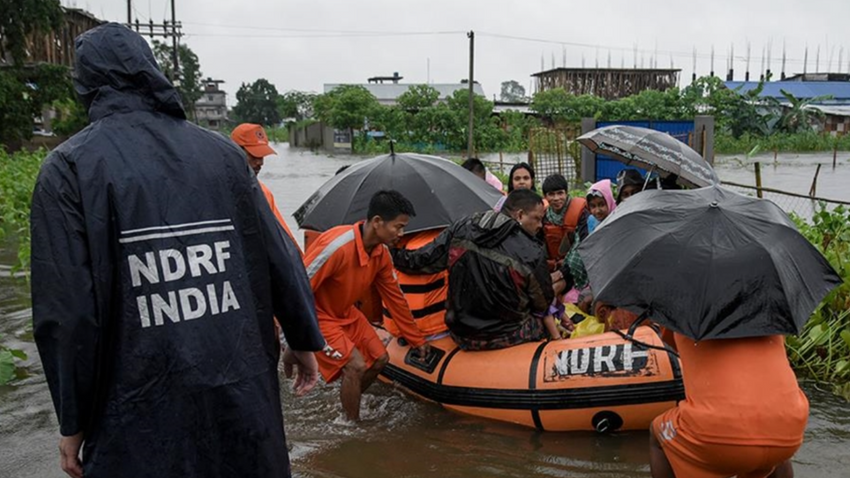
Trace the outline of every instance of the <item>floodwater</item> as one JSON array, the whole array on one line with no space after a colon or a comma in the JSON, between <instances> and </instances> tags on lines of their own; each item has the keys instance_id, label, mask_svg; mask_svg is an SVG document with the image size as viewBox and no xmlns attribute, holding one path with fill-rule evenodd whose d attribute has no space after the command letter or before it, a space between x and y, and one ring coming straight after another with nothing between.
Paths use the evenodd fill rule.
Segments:
<instances>
[{"instance_id":1,"label":"floodwater","mask_svg":"<svg viewBox=\"0 0 850 478\"><path fill-rule=\"evenodd\" d=\"M338 399L338 387L320 384L308 397L294 398L285 382L282 396L294 473L303 477L493 477L649 477L647 432L636 432L602 435L587 433L544 433L495 422L452 414L432 404L421 402L386 384L376 384L364 395L364 421L356 426L343 419ZM10 277L8 266L0 266L0 339L5 345L25 350L29 356L13 386L0 387L0 477L57 478L64 476L58 466L58 426L31 332L31 307L26 280ZM797 477L850 477L850 404L809 385L804 385L812 407L805 443L795 458ZM276 145L281 156L269 158L259 178L270 187L294 231L297 227L291 217L292 212L341 166L359 160L351 157L329 157L308 152L289 150L287 145ZM847 199L850 167L846 162L836 172L845 178L837 183L835 197ZM11 264L15 251L0 249L0 264ZM721 165L720 176L743 174ZM785 178L786 172L779 166L775 178ZM811 179L800 171L803 181Z\"/></svg>"},{"instance_id":2,"label":"floodwater","mask_svg":"<svg viewBox=\"0 0 850 478\"><path fill-rule=\"evenodd\" d=\"M748 159L745 155L718 155L715 159L715 169L721 180L739 184L752 186L756 185L754 163L760 162L763 187L799 194L807 195L817 172L816 197L850 202L850 152L838 152L833 169L833 152L799 154L795 153L781 153L775 157L772 153L760 154ZM527 160L527 153L502 155L502 161L505 165L505 174L513 163ZM500 159L499 154L488 154L481 157L489 166L497 169ZM818 165L822 167L817 171Z\"/></svg>"}]
</instances>

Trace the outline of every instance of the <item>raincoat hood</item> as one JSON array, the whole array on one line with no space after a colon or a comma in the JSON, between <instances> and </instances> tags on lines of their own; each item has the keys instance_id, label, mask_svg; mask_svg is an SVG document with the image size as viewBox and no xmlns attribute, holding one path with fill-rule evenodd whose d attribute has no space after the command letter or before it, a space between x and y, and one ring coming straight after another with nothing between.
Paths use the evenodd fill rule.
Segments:
<instances>
[{"instance_id":1,"label":"raincoat hood","mask_svg":"<svg viewBox=\"0 0 850 478\"><path fill-rule=\"evenodd\" d=\"M608 205L609 215L613 213L616 208L616 202L613 194L611 181L608 179L604 179L595 183L590 187L589 192L596 191L600 192ZM590 196L588 194L588 199Z\"/></svg>"},{"instance_id":2,"label":"raincoat hood","mask_svg":"<svg viewBox=\"0 0 850 478\"><path fill-rule=\"evenodd\" d=\"M520 225L517 221L503 213L491 211L474 216L472 223L473 227L471 237L472 242L481 247L486 248L492 248L500 244L517 230L522 230Z\"/></svg>"},{"instance_id":3,"label":"raincoat hood","mask_svg":"<svg viewBox=\"0 0 850 478\"><path fill-rule=\"evenodd\" d=\"M158 111L185 120L185 115L178 92L160 70L149 46L141 36L121 24L110 23L85 32L75 40L76 58L74 81L75 89L87 109L92 122L113 113L146 110Z\"/></svg>"}]
</instances>

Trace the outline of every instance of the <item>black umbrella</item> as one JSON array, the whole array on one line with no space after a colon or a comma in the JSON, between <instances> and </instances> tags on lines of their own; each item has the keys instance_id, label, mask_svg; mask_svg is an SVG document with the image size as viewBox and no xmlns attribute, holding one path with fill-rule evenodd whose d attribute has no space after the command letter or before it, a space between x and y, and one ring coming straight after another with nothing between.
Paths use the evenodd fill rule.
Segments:
<instances>
[{"instance_id":1,"label":"black umbrella","mask_svg":"<svg viewBox=\"0 0 850 478\"><path fill-rule=\"evenodd\" d=\"M349 224L365 219L369 202L375 192L385 189L396 189L414 203L417 215L411 219L405 232L414 232L448 226L464 216L493 208L502 196L500 192L475 175L449 160L433 156L413 154L390 154L362 161L351 166L325 183L295 212L294 217L301 228L322 231L343 224Z\"/></svg>"},{"instance_id":2,"label":"black umbrella","mask_svg":"<svg viewBox=\"0 0 850 478\"><path fill-rule=\"evenodd\" d=\"M649 310L649 317L661 324L696 340L798 333L817 305L841 280L827 261L797 230L794 224L781 209L770 201L747 197L715 186L691 191L647 191L625 201L579 248L596 300L639 313Z\"/></svg>"},{"instance_id":3,"label":"black umbrella","mask_svg":"<svg viewBox=\"0 0 850 478\"><path fill-rule=\"evenodd\" d=\"M719 183L719 179L711 166L695 151L684 143L663 132L640 127L621 125L612 125L593 130L579 137L578 141L595 153L608 155L628 165L636 164L649 169L657 169L663 177L672 174L676 175L678 184L689 187L704 187Z\"/></svg>"}]
</instances>

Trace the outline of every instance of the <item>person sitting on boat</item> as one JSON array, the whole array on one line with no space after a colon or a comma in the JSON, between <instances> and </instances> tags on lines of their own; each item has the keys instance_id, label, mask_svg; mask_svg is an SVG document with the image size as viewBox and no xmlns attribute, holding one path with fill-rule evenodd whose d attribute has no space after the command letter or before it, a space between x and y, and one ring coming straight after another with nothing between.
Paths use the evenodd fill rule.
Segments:
<instances>
[{"instance_id":1,"label":"person sitting on boat","mask_svg":"<svg viewBox=\"0 0 850 478\"><path fill-rule=\"evenodd\" d=\"M566 254L577 240L585 238L588 233L588 220L589 214L586 200L582 198L569 198L568 193L568 182L562 174L554 174L547 177L544 181L542 187L545 197L548 202L543 222L543 228L547 250L550 271L554 271L561 266Z\"/></svg>"},{"instance_id":2,"label":"person sitting on boat","mask_svg":"<svg viewBox=\"0 0 850 478\"><path fill-rule=\"evenodd\" d=\"M535 178L535 174L534 169L527 163L521 162L514 165L509 172L507 190L508 194L513 191L519 189L528 189L536 193ZM493 208L496 212L500 211L507 197L502 197ZM544 208L547 206L544 198Z\"/></svg>"},{"instance_id":3,"label":"person sitting on boat","mask_svg":"<svg viewBox=\"0 0 850 478\"><path fill-rule=\"evenodd\" d=\"M352 420L359 420L362 393L368 388L388 362L386 349L365 316L355 305L375 285L402 335L418 352L421 357L427 356L429 349L424 337L414 322L408 305L399 287L387 246L395 245L403 235L404 228L415 211L410 201L397 191L378 191L370 200L366 220L352 225L339 226L322 233L308 249L305 264L315 299L319 327L334 354L316 353L320 372L328 384L342 376L340 395L345 415Z\"/></svg>"},{"instance_id":4,"label":"person sitting on boat","mask_svg":"<svg viewBox=\"0 0 850 478\"><path fill-rule=\"evenodd\" d=\"M637 170L633 169L622 169L617 176L617 204L621 203L630 197L644 190L645 180L641 173Z\"/></svg>"},{"instance_id":5,"label":"person sitting on boat","mask_svg":"<svg viewBox=\"0 0 850 478\"><path fill-rule=\"evenodd\" d=\"M554 317L548 314L554 295L543 245L534 238L541 228L544 211L542 198L529 189L517 189L509 194L500 212L490 211L476 214L460 220L444 231L431 243L417 250L392 250L395 268L405 274L430 274L449 269L449 289L446 319L450 334L463 350L489 350L503 348L527 342L560 337Z\"/></svg>"},{"instance_id":6,"label":"person sitting on boat","mask_svg":"<svg viewBox=\"0 0 850 478\"><path fill-rule=\"evenodd\" d=\"M584 238L580 234L576 234L575 242L566 257L560 271L552 275L557 291L561 285L560 280L569 276L572 280L573 288L566 294L564 301L570 303L578 303L579 293L588 289L588 280L584 265L578 252L578 246ZM587 222L588 234L593 232L599 224L607 218L616 208L616 203L614 199L610 180L605 179L591 185L586 198L587 205L590 213Z\"/></svg>"}]
</instances>

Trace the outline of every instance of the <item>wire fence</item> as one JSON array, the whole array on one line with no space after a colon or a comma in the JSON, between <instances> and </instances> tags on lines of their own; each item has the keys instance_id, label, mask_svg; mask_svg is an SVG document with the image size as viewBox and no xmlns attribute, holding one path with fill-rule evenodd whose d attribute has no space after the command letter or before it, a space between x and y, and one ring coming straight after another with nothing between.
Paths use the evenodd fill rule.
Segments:
<instances>
[{"instance_id":1,"label":"wire fence","mask_svg":"<svg viewBox=\"0 0 850 478\"><path fill-rule=\"evenodd\" d=\"M815 214L820 210L821 204L830 211L841 204L846 207L850 206L850 202L842 201L811 196L788 192L770 188L745 185L731 182L722 182L723 187L741 194L767 199L773 202L787 213L794 214L809 222ZM761 195L758 194L760 189Z\"/></svg>"}]
</instances>

